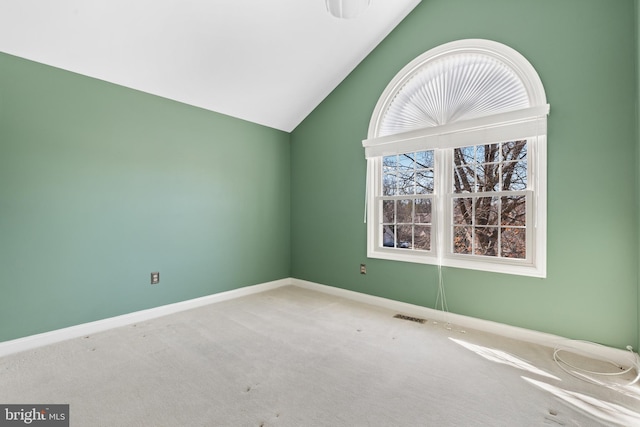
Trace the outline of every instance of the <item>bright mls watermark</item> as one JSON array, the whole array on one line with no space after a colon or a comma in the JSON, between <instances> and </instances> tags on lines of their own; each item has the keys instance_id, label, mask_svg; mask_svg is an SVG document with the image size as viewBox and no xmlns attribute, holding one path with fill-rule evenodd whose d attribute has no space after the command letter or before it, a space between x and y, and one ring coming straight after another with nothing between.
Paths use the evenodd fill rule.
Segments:
<instances>
[{"instance_id":1,"label":"bright mls watermark","mask_svg":"<svg viewBox=\"0 0 640 427\"><path fill-rule=\"evenodd\" d=\"M53 404L49 405L39 404L0 404L0 427L10 427L20 426L55 427L69 427L69 404Z\"/></svg>"}]
</instances>

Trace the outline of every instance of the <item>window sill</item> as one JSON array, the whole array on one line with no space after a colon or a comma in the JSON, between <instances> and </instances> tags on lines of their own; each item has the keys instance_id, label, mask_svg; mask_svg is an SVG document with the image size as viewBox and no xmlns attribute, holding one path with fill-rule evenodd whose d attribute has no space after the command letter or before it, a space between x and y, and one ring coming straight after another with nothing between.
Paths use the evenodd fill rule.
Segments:
<instances>
[{"instance_id":1,"label":"window sill","mask_svg":"<svg viewBox=\"0 0 640 427\"><path fill-rule=\"evenodd\" d=\"M464 256L455 256L441 259L441 265L447 267L459 268L496 273L542 278L546 278L546 269L540 265L537 266L532 263L522 262L500 259L496 259L489 262L479 259L470 259ZM396 249L377 249L379 250L368 251L367 257L377 259L433 265L439 265L438 257L431 252L419 253L415 251Z\"/></svg>"}]
</instances>

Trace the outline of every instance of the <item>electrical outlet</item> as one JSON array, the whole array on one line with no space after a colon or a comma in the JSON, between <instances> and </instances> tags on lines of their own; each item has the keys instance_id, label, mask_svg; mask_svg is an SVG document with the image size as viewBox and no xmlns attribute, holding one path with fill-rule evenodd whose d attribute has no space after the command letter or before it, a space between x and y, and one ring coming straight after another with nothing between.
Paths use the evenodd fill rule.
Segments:
<instances>
[{"instance_id":1,"label":"electrical outlet","mask_svg":"<svg viewBox=\"0 0 640 427\"><path fill-rule=\"evenodd\" d=\"M366 264L360 264L360 274L366 274Z\"/></svg>"},{"instance_id":2,"label":"electrical outlet","mask_svg":"<svg viewBox=\"0 0 640 427\"><path fill-rule=\"evenodd\" d=\"M152 272L151 275L151 284L158 284L160 279L159 274L159 272Z\"/></svg>"}]
</instances>

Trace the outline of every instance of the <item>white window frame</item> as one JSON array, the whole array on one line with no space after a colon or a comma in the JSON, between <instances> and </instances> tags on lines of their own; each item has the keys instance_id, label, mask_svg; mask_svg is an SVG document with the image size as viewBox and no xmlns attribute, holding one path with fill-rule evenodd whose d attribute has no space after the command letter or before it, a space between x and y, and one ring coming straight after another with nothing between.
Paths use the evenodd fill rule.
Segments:
<instances>
[{"instance_id":1,"label":"white window frame","mask_svg":"<svg viewBox=\"0 0 640 427\"><path fill-rule=\"evenodd\" d=\"M380 98L371 119L368 137L363 143L367 160L367 257L372 258L446 266L536 277L546 277L546 143L547 126L546 121L549 110L543 86L537 74L529 62L516 51L502 44L486 40L462 40L440 46L425 53L406 66L390 83ZM526 259L520 259L458 254L453 253L452 242L451 208L452 190L453 148L503 142L527 139L527 220ZM392 135L378 136L384 115L394 98L409 78L422 67L428 66L430 61L453 52L457 54L462 52L479 53L498 58L516 72L526 89L530 102L530 107L426 128L415 129ZM435 183L432 222L431 251L384 247L380 225L382 212L378 198L382 193L382 160L385 156L425 150L434 150ZM473 193L477 197L483 194Z\"/></svg>"}]
</instances>

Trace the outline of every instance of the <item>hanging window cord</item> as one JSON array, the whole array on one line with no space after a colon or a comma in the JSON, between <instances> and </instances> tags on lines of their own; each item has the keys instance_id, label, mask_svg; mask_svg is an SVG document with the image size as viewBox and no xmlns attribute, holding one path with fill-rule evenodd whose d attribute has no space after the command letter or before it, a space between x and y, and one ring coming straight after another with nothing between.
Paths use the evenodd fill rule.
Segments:
<instances>
[{"instance_id":1,"label":"hanging window cord","mask_svg":"<svg viewBox=\"0 0 640 427\"><path fill-rule=\"evenodd\" d=\"M448 306L446 300L446 295L444 289L443 279L442 272L442 268L441 264L438 264L438 291L436 301L435 308L443 312L444 313L446 325L449 330L450 328L450 323L448 319L448 315L449 311Z\"/></svg>"},{"instance_id":2,"label":"hanging window cord","mask_svg":"<svg viewBox=\"0 0 640 427\"><path fill-rule=\"evenodd\" d=\"M630 353L631 357L629 361L629 367L626 368L611 360L600 357L596 359L609 363L619 371L611 372L602 372L589 370L575 365L562 358L560 355L563 352L567 352L572 349L568 346L563 347L559 346L554 349L553 359L562 370L575 377L587 382L598 385L602 385L602 383L591 378L587 375L593 375L607 377L612 377L624 375L634 370L636 371L636 375L634 379L626 385L631 386L640 380L640 355L634 352L631 346L626 347ZM602 345L586 341L575 340L574 343L585 343L602 347ZM582 348L579 352L584 356L589 357Z\"/></svg>"},{"instance_id":3,"label":"hanging window cord","mask_svg":"<svg viewBox=\"0 0 640 427\"><path fill-rule=\"evenodd\" d=\"M366 172L365 189L364 212L364 216L363 221L366 225L367 221L368 210L369 196L370 198L369 191L369 185L368 185L370 177L370 170L372 167L372 161L368 159L366 161Z\"/></svg>"},{"instance_id":4,"label":"hanging window cord","mask_svg":"<svg viewBox=\"0 0 640 427\"><path fill-rule=\"evenodd\" d=\"M436 309L442 311L444 315L445 325L446 330L452 330L452 325L449 319L449 311L446 299L442 269L442 264L438 262L438 291L435 306ZM459 332L464 334L466 331L460 328ZM436 324L439 322L435 321L432 323Z\"/></svg>"}]
</instances>

